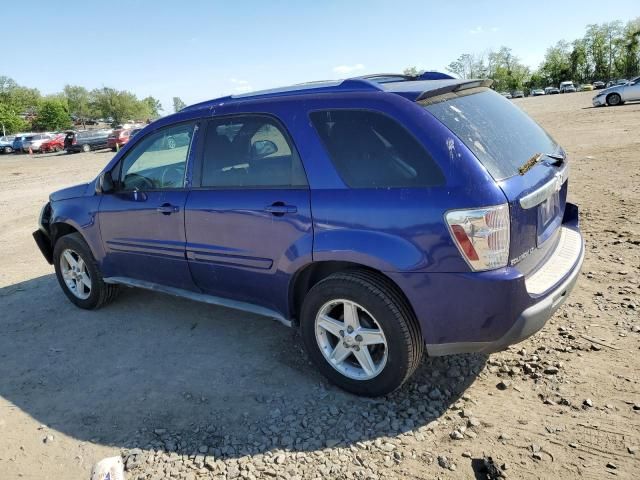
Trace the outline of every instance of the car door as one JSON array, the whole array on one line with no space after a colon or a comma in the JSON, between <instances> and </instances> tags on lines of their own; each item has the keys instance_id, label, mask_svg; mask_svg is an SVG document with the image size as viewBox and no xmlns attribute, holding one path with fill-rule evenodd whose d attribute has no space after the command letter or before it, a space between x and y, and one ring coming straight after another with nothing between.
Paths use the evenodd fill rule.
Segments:
<instances>
[{"instance_id":1,"label":"car door","mask_svg":"<svg viewBox=\"0 0 640 480\"><path fill-rule=\"evenodd\" d=\"M194 289L185 254L184 208L187 196L185 185L185 175L197 126L195 122L187 122L157 130L139 139L111 171L116 189L111 193L105 194L101 200L98 217L105 255L103 270L105 276L122 277L185 289ZM169 146L167 139L177 137L184 139L181 144Z\"/></svg>"},{"instance_id":2,"label":"car door","mask_svg":"<svg viewBox=\"0 0 640 480\"><path fill-rule=\"evenodd\" d=\"M624 87L624 101L631 101L640 100L640 77L631 80L629 84Z\"/></svg>"},{"instance_id":3,"label":"car door","mask_svg":"<svg viewBox=\"0 0 640 480\"><path fill-rule=\"evenodd\" d=\"M288 275L298 259L311 255L313 237L309 193L305 174L297 152L286 131L277 119L264 115L238 115L213 119L207 126L201 156L200 171L194 172L196 188L192 188L187 201L185 219L187 242L187 256L194 281L206 293L225 298L260 305L283 313Z\"/></svg>"}]
</instances>

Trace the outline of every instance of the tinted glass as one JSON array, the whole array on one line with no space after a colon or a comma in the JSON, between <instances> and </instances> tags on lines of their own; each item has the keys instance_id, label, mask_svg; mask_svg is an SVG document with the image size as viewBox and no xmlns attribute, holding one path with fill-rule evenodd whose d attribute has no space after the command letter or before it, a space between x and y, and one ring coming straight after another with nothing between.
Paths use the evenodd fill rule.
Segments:
<instances>
[{"instance_id":1,"label":"tinted glass","mask_svg":"<svg viewBox=\"0 0 640 480\"><path fill-rule=\"evenodd\" d=\"M555 153L558 148L557 143L535 122L518 107L500 95L488 89L481 89L469 94L458 95L444 99L436 97L423 103L426 109L457 135L474 154L496 180L501 180L518 174L518 169L537 153Z\"/></svg>"},{"instance_id":2,"label":"tinted glass","mask_svg":"<svg viewBox=\"0 0 640 480\"><path fill-rule=\"evenodd\" d=\"M182 188L184 184L185 169L194 128L192 123L173 126L147 136L140 140L126 156L122 163L119 185L126 190L150 190L170 188Z\"/></svg>"},{"instance_id":3,"label":"tinted glass","mask_svg":"<svg viewBox=\"0 0 640 480\"><path fill-rule=\"evenodd\" d=\"M390 117L377 112L354 110L317 111L310 114L312 122L324 144L339 174L347 185L354 188L425 187L442 184L444 179L440 169L419 142L403 127Z\"/></svg>"},{"instance_id":4,"label":"tinted glass","mask_svg":"<svg viewBox=\"0 0 640 480\"><path fill-rule=\"evenodd\" d=\"M292 147L279 123L268 116L242 116L213 120L208 125L203 156L202 187L297 187L306 185L306 177L298 155Z\"/></svg>"}]
</instances>

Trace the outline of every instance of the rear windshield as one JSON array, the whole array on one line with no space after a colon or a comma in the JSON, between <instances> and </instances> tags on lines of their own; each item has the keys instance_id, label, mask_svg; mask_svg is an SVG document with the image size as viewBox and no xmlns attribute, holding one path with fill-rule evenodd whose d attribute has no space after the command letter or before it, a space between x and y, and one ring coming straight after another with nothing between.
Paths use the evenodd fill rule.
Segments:
<instances>
[{"instance_id":1,"label":"rear windshield","mask_svg":"<svg viewBox=\"0 0 640 480\"><path fill-rule=\"evenodd\" d=\"M478 89L470 93L437 97L421 102L425 108L452 131L474 154L496 180L501 180L518 174L518 169L537 153L555 153L558 148L557 143L535 122L519 108L499 94L489 89Z\"/></svg>"}]
</instances>

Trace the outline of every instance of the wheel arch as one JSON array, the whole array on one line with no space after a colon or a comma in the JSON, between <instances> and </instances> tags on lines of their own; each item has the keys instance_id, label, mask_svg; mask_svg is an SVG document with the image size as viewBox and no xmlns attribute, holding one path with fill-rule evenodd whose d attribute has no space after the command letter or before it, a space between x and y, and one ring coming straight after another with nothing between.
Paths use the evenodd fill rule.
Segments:
<instances>
[{"instance_id":1,"label":"wheel arch","mask_svg":"<svg viewBox=\"0 0 640 480\"><path fill-rule=\"evenodd\" d=\"M326 260L309 263L300 268L293 276L289 286L289 308L290 316L295 324L299 324L300 311L306 294L320 281L335 273L353 270L365 271L373 275L381 280L398 295L401 300L405 303L411 314L415 317L415 312L409 300L394 280L389 277L382 271L363 264L346 261L339 261Z\"/></svg>"},{"instance_id":2,"label":"wheel arch","mask_svg":"<svg viewBox=\"0 0 640 480\"><path fill-rule=\"evenodd\" d=\"M620 92L615 91L607 94L606 99L607 105L609 105L609 100L611 96L616 95L620 98L620 102L616 105L620 105L624 103L624 101Z\"/></svg>"}]
</instances>

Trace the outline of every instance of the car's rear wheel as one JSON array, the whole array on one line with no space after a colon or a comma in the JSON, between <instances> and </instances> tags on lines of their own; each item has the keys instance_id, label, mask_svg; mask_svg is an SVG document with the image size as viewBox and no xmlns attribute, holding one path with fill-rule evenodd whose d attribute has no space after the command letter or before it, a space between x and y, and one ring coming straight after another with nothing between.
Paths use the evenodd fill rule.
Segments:
<instances>
[{"instance_id":1,"label":"car's rear wheel","mask_svg":"<svg viewBox=\"0 0 640 480\"><path fill-rule=\"evenodd\" d=\"M90 145L86 144L85 143L82 147L82 151L86 153L86 152L90 152L91 148Z\"/></svg>"},{"instance_id":2,"label":"car's rear wheel","mask_svg":"<svg viewBox=\"0 0 640 480\"><path fill-rule=\"evenodd\" d=\"M417 320L407 303L389 281L373 273L362 270L352 270L331 275L318 283L309 291L304 300L301 313L301 328L303 340L308 353L321 372L333 383L346 390L359 395L376 396L387 394L399 388L413 373L421 361L424 345Z\"/></svg>"},{"instance_id":3,"label":"car's rear wheel","mask_svg":"<svg viewBox=\"0 0 640 480\"><path fill-rule=\"evenodd\" d=\"M12 147L6 146L4 148L4 153L9 154L10 152L11 154L13 150Z\"/></svg>"},{"instance_id":4,"label":"car's rear wheel","mask_svg":"<svg viewBox=\"0 0 640 480\"><path fill-rule=\"evenodd\" d=\"M109 302L116 296L118 289L117 285L105 284L96 262L88 246L80 234L74 233L62 237L55 243L53 255L54 265L58 281L66 296L77 306L84 309L96 309Z\"/></svg>"},{"instance_id":5,"label":"car's rear wheel","mask_svg":"<svg viewBox=\"0 0 640 480\"><path fill-rule=\"evenodd\" d=\"M612 93L607 96L607 104L610 106L616 106L621 104L622 100L620 95L616 93Z\"/></svg>"}]
</instances>

